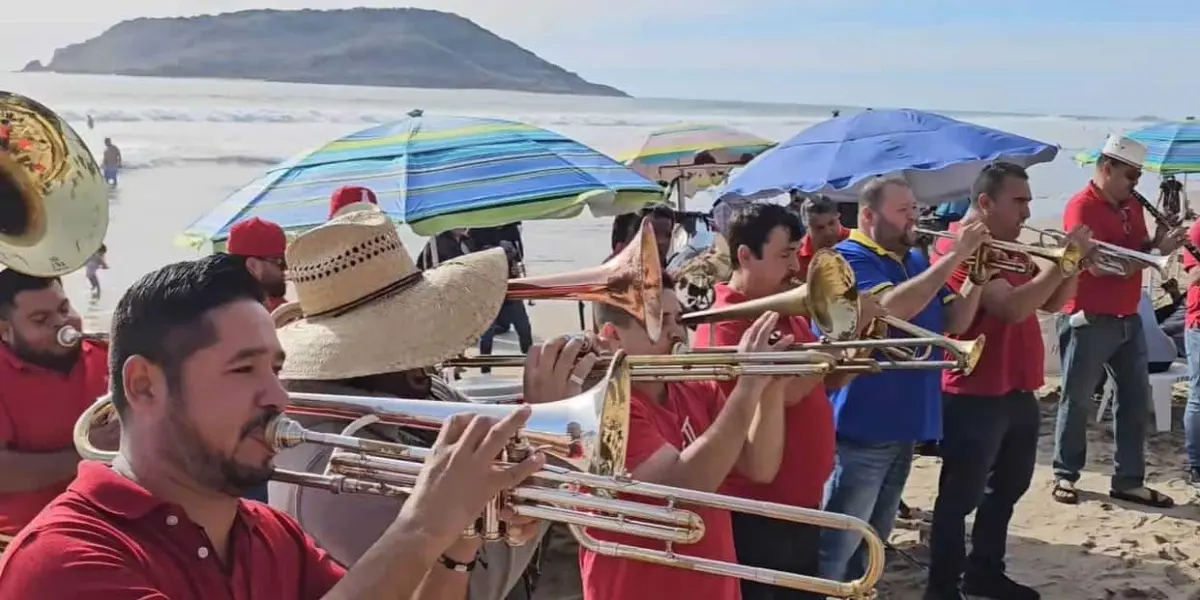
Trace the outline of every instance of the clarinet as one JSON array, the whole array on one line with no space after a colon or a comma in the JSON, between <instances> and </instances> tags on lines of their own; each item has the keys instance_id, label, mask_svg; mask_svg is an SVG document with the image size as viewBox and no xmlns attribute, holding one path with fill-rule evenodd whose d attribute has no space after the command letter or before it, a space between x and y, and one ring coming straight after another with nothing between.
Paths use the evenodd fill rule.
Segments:
<instances>
[{"instance_id":1,"label":"clarinet","mask_svg":"<svg viewBox=\"0 0 1200 600\"><path fill-rule=\"evenodd\" d=\"M1142 206L1155 220L1159 224L1165 227L1172 228L1178 226L1146 198L1134 189L1133 196ZM1182 246L1200 263L1200 248L1193 244L1190 239L1185 239Z\"/></svg>"}]
</instances>

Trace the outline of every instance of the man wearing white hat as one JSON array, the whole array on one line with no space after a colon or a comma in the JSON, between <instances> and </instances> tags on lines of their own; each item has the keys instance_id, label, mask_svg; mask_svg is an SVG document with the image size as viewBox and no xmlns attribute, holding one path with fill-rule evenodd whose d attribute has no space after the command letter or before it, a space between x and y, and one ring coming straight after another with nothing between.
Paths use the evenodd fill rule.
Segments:
<instances>
[{"instance_id":1,"label":"man wearing white hat","mask_svg":"<svg viewBox=\"0 0 1200 600\"><path fill-rule=\"evenodd\" d=\"M1056 424L1053 497L1058 503L1078 504L1079 493L1075 486L1086 460L1086 424L1093 392L1107 365L1113 373L1118 392L1114 413L1115 455L1110 497L1153 507L1172 507L1173 499L1145 485L1144 437L1150 397L1147 352L1138 311L1142 282L1141 265L1130 264L1125 274L1115 275L1092 266L1080 276L1075 296L1065 304L1059 322L1060 351L1062 359L1062 392ZM1064 231L1086 225L1092 232L1094 239L1138 251L1168 254L1179 248L1187 232L1158 226L1153 237L1149 235L1143 209L1136 198L1136 189L1147 154L1146 146L1129 138L1110 135L1098 159L1092 181L1069 201L1064 214Z\"/></svg>"},{"instance_id":2,"label":"man wearing white hat","mask_svg":"<svg viewBox=\"0 0 1200 600\"><path fill-rule=\"evenodd\" d=\"M391 220L372 205L360 203L343 207L329 222L298 237L288 248L289 273L299 302L280 307L275 313L279 337L287 357L280 375L289 391L347 395L465 401L429 370L431 366L460 354L490 325L506 294L508 267L503 250L470 253L425 271L418 270L402 243ZM401 499L359 495L341 495L280 483L270 484L270 504L293 515L304 529L340 562L353 565L385 531L402 506ZM536 542L510 548L505 542L461 541L445 553L444 567L469 571L469 600L502 600L520 582L534 554ZM534 364L527 370L526 401L554 401L580 391L575 374L590 372L596 358L581 360L575 369L554 369L554 355L566 361L578 356L581 342L564 345L561 340L530 354L550 361L545 368ZM281 452L276 461L280 468L323 473L331 452L311 444ZM428 447L434 441L418 432L387 426L366 426L357 436ZM327 433L340 433L347 424L344 420L299 417L304 426ZM527 522L516 532L525 542L541 535L545 528ZM460 592L445 597L463 598Z\"/></svg>"}]
</instances>

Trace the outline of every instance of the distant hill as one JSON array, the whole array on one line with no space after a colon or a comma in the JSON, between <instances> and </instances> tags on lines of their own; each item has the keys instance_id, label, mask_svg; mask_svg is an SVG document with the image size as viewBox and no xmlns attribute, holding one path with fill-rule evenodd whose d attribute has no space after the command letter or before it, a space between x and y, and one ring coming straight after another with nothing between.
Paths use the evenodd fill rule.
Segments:
<instances>
[{"instance_id":1,"label":"distant hill","mask_svg":"<svg viewBox=\"0 0 1200 600\"><path fill-rule=\"evenodd\" d=\"M48 65L30 61L24 71L172 77L250 79L286 82L454 89L491 89L546 93L611 96L628 96L614 87L592 83L453 13L419 9L358 9L328 11L295 11L255 10L200 17L137 19L117 24L96 38L57 50Z\"/></svg>"}]
</instances>

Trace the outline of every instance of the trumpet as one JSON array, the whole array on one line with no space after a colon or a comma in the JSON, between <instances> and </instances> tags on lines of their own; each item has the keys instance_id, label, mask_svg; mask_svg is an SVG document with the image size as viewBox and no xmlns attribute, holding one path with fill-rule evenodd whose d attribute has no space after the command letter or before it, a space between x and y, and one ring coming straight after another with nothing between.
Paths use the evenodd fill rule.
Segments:
<instances>
[{"instance_id":1,"label":"trumpet","mask_svg":"<svg viewBox=\"0 0 1200 600\"><path fill-rule=\"evenodd\" d=\"M508 282L507 298L514 300L569 300L604 303L624 310L643 324L652 340L657 340L661 334L662 320L661 295L663 276L656 240L649 220L643 220L640 230L623 250L599 266L570 273L514 279Z\"/></svg>"},{"instance_id":2,"label":"trumpet","mask_svg":"<svg viewBox=\"0 0 1200 600\"><path fill-rule=\"evenodd\" d=\"M59 345L65 347L73 347L84 341L94 341L106 343L109 341L109 335L101 333L85 333L81 332L70 325L66 325L58 330L56 336L56 340Z\"/></svg>"},{"instance_id":3,"label":"trumpet","mask_svg":"<svg viewBox=\"0 0 1200 600\"><path fill-rule=\"evenodd\" d=\"M1048 247L997 240L991 240L985 243L971 260L973 274L981 269L991 268L1021 274L1032 274L1034 269L1031 257L1038 257L1056 264L1064 275L1070 276L1078 271L1084 258L1083 250L1077 246L1071 245L1064 247ZM921 235L944 239L956 239L953 233L916 228L915 232ZM981 283L974 275L973 281Z\"/></svg>"},{"instance_id":4,"label":"trumpet","mask_svg":"<svg viewBox=\"0 0 1200 600\"><path fill-rule=\"evenodd\" d=\"M849 516L635 481L625 471L632 377L630 358L620 351L612 356L604 379L579 395L554 403L534 406L526 428L507 446L499 460L510 463L524 459L535 449L543 450L553 462L524 482L486 504L482 517L463 534L491 540L507 539L498 512L505 508L520 516L566 524L582 547L602 555L731 577L842 598L872 598L884 565L884 543L867 522ZM431 450L352 436L356 429L370 423L437 430L453 414L472 413L501 417L516 409L507 405L469 405L434 401L293 393L286 414L275 418L267 427L265 439L278 450L309 443L334 449L324 474L275 471L273 480L340 493L357 493L401 497L408 496ZM689 506L727 510L862 534L869 562L864 576L854 581L842 582L783 571L752 567L690 555L681 546L694 543L704 536L704 521ZM83 458L111 462L116 453L100 451L90 444L88 432L112 407L104 397L82 414L74 429L75 446ZM340 435L310 431L291 418L296 414L353 420ZM621 544L596 538L589 529L624 533L645 539L646 545ZM628 498L651 498L653 504Z\"/></svg>"},{"instance_id":5,"label":"trumpet","mask_svg":"<svg viewBox=\"0 0 1200 600\"><path fill-rule=\"evenodd\" d=\"M1093 240L1096 249L1093 254L1092 259L1097 267L1103 271L1114 275L1125 276L1131 273L1130 266L1137 266L1137 270L1148 267L1153 268L1165 277L1171 258L1167 256L1158 255L1137 251L1099 240ZM1068 237L1065 232L1055 229L1040 229L1023 225L1023 229L1039 235L1039 243L1045 243L1041 240L1049 239L1051 244L1061 244Z\"/></svg>"},{"instance_id":6,"label":"trumpet","mask_svg":"<svg viewBox=\"0 0 1200 600\"><path fill-rule=\"evenodd\" d=\"M753 319L767 311L774 311L786 316L802 316L810 318L824 335L833 339L842 340L852 337L858 329L858 293L852 268L841 254L830 249L821 249L813 254L804 285L770 296L728 306L689 313L681 316L680 321L685 324L694 324Z\"/></svg>"},{"instance_id":7,"label":"trumpet","mask_svg":"<svg viewBox=\"0 0 1200 600\"><path fill-rule=\"evenodd\" d=\"M0 130L0 265L36 277L58 277L79 269L102 244L108 225L108 189L95 159L80 136L58 115L42 104L19 94L0 91L0 114L7 123Z\"/></svg>"}]
</instances>

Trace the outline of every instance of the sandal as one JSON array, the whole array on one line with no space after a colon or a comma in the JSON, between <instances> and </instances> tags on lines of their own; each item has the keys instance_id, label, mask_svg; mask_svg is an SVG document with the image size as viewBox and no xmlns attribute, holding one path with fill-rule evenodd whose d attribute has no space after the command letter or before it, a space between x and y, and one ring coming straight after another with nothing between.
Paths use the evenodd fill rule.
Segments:
<instances>
[{"instance_id":1,"label":"sandal","mask_svg":"<svg viewBox=\"0 0 1200 600\"><path fill-rule=\"evenodd\" d=\"M1079 492L1076 488L1073 482L1063 479L1057 479L1054 484L1052 491L1052 496L1055 501L1063 504L1074 505L1079 503Z\"/></svg>"},{"instance_id":2,"label":"sandal","mask_svg":"<svg viewBox=\"0 0 1200 600\"><path fill-rule=\"evenodd\" d=\"M1110 490L1109 494L1111 498L1149 507L1158 508L1171 508L1175 506L1174 499L1153 489L1144 486L1137 488L1133 488L1129 490Z\"/></svg>"}]
</instances>

